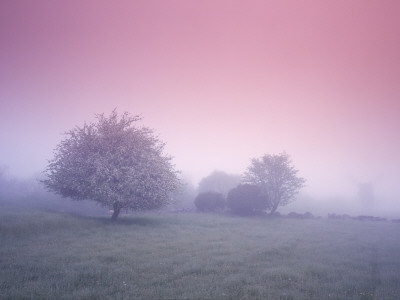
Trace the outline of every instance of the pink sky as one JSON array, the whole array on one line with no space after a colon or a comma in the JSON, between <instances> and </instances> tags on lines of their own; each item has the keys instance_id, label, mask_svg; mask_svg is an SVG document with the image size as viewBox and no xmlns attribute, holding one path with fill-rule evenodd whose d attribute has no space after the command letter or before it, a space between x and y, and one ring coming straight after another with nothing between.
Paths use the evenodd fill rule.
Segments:
<instances>
[{"instance_id":1,"label":"pink sky","mask_svg":"<svg viewBox=\"0 0 400 300\"><path fill-rule=\"evenodd\" d=\"M303 177L308 178L308 191L324 191L372 180L381 181L395 190L400 176L400 54L400 0L268 1L5 1L0 2L0 141L0 163L8 165L11 173L27 177L42 170L65 131L92 119L95 113L109 112L116 107L120 110L143 115L143 124L154 128L167 143L167 149L185 175L197 180L216 169L237 173L243 172L252 157L258 157L265 153L289 152Z\"/></svg>"}]
</instances>

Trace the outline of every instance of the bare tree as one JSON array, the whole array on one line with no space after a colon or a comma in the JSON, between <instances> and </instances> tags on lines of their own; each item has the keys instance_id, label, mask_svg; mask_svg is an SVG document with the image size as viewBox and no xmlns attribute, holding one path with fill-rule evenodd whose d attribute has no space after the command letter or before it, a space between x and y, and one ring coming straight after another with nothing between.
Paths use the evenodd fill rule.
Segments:
<instances>
[{"instance_id":1,"label":"bare tree","mask_svg":"<svg viewBox=\"0 0 400 300\"><path fill-rule=\"evenodd\" d=\"M179 186L178 173L172 166L170 157L163 154L164 144L154 135L152 130L146 127L137 127L133 125L141 118L125 113L120 117L115 110L108 117L101 114L96 116L97 122L78 127L66 133L67 137L59 144L54 153L54 158L50 160L46 172L46 178L42 181L48 189L65 197L69 197L75 200L93 200L104 206L113 209L112 221L116 220L122 209L141 210L158 208L170 202L172 194Z\"/></svg>"},{"instance_id":2,"label":"bare tree","mask_svg":"<svg viewBox=\"0 0 400 300\"><path fill-rule=\"evenodd\" d=\"M243 177L243 182L249 184L253 184L260 187L270 203L269 204L271 214L273 214L280 205L283 206L291 202L294 197L305 184L305 179L297 176L298 171L293 167L289 155L285 153L282 153L278 155L265 155L259 159L252 159L251 164L247 170Z\"/></svg>"}]
</instances>

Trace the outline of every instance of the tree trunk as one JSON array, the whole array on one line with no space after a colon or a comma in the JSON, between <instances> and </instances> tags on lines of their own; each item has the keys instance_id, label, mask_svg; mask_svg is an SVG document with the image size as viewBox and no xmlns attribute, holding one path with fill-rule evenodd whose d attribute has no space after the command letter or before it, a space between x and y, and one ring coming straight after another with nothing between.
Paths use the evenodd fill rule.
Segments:
<instances>
[{"instance_id":1,"label":"tree trunk","mask_svg":"<svg viewBox=\"0 0 400 300\"><path fill-rule=\"evenodd\" d=\"M113 222L116 221L117 218L120 212L120 207L117 202L113 204L113 213L111 217L111 221Z\"/></svg>"},{"instance_id":2,"label":"tree trunk","mask_svg":"<svg viewBox=\"0 0 400 300\"><path fill-rule=\"evenodd\" d=\"M279 202L278 202L275 204L274 205L271 210L270 213L271 217L277 209L279 205Z\"/></svg>"}]
</instances>

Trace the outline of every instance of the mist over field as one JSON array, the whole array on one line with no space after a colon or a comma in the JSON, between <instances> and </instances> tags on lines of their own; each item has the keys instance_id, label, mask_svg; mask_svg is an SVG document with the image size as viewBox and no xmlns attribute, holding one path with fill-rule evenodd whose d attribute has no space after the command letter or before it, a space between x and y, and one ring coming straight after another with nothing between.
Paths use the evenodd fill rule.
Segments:
<instances>
[{"instance_id":1,"label":"mist over field","mask_svg":"<svg viewBox=\"0 0 400 300\"><path fill-rule=\"evenodd\" d=\"M283 214L287 214L293 211L301 213L310 212L317 216L327 217L330 214L347 214L352 216L365 215L369 215L383 217L390 219L395 219L400 218L400 209L397 196L379 188L381 186L370 183L363 183L349 188L346 192L338 190L334 193L325 192L312 194L308 192L306 187L296 196L293 202L285 206L279 207L278 211ZM70 212L87 215L108 215L108 209L100 207L91 201L74 201L60 196L48 191L40 181L44 178L42 174L27 179L23 179L10 175L6 170L7 168L3 167L0 177L0 204L10 206L38 208L54 211ZM184 177L182 180L183 186L174 197L173 202L167 206L165 211L171 211L184 209L192 211L195 211L194 199L199 193L211 190L220 191L213 186L201 184L193 184L191 180ZM229 186L231 188L239 184L235 181ZM232 175L239 179L240 181L240 175Z\"/></svg>"},{"instance_id":2,"label":"mist over field","mask_svg":"<svg viewBox=\"0 0 400 300\"><path fill-rule=\"evenodd\" d=\"M0 299L86 298L138 299L400 299L400 247L398 229L400 218L400 1L383 0L325 1L238 0L202 1L105 0L63 1L6 1L0 1Z\"/></svg>"},{"instance_id":3,"label":"mist over field","mask_svg":"<svg viewBox=\"0 0 400 300\"><path fill-rule=\"evenodd\" d=\"M216 169L234 174L243 174L252 159L267 153L289 153L301 175L308 181L299 198L325 210L398 212L400 195L399 127L400 27L398 16L399 4L395 1L353 1L349 3L310 1L306 3L271 1L200 3L124 1L117 5L99 0L92 6L87 3L50 3L43 1L17 3L7 1L0 4L1 78L0 101L0 164L7 167L12 178L32 178L44 170L64 132L95 119L95 114L108 113L115 109L143 115L142 125L152 127L166 144L166 152L173 156L177 168L194 186ZM371 186L370 199L362 199L362 184Z\"/></svg>"}]
</instances>

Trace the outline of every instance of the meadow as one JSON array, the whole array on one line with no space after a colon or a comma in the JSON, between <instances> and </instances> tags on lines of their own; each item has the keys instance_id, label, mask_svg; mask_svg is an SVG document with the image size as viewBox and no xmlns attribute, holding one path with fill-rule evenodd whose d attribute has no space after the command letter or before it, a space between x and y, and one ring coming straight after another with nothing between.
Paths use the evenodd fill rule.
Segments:
<instances>
[{"instance_id":1,"label":"meadow","mask_svg":"<svg viewBox=\"0 0 400 300\"><path fill-rule=\"evenodd\" d=\"M122 215L116 223L112 224L107 217L91 217L51 212L2 208L0 214L0 299L400 299L400 224L389 222L377 222L349 220L314 219L306 220L258 217L248 218L225 215L185 213L179 214L148 213L144 214Z\"/></svg>"}]
</instances>

